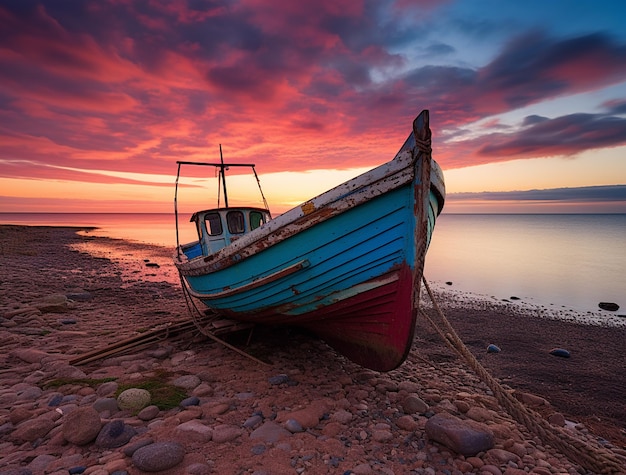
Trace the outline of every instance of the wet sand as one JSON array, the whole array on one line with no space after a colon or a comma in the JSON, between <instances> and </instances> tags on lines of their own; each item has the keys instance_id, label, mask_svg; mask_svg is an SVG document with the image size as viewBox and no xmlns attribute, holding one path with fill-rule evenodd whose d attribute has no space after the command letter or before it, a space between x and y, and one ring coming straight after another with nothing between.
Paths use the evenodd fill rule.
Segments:
<instances>
[{"instance_id":1,"label":"wet sand","mask_svg":"<svg viewBox=\"0 0 626 475\"><path fill-rule=\"evenodd\" d=\"M0 226L0 342L3 347L0 371L27 375L31 367L15 368L19 362L10 354L13 350L27 346L63 357L73 357L145 331L158 325L188 319L187 311L170 257L171 250L124 241L80 235L72 228ZM546 318L543 309L533 310L508 302L461 299L445 290L436 292L439 304L466 345L484 366L506 387L545 398L549 404L539 409L547 417L557 412L580 427L590 438L622 453L626 448L626 370L626 328L578 324ZM211 342L175 342L177 351L203 351L204 346L223 357L226 366L236 366L243 381L278 373L299 374L301 382L292 391L304 390L306 375L311 374L311 387L368 373L343 359L314 337L298 332L287 333L263 329L255 333L248 350L272 362L273 366L260 373L257 365ZM379 375L380 380L401 381L411 378L429 384L422 371L456 376L456 392L478 391L481 385L462 360L446 346L428 323L420 319L417 326L415 345L406 363L391 373ZM47 313L20 322L20 310L41 298L54 294L73 295L77 300L66 313ZM566 348L572 356L564 359L550 355L550 349ZM426 394L441 390L441 382L432 380ZM488 344L496 344L502 352L486 353ZM8 409L0 409L0 417L8 418ZM319 381L320 372L326 375L326 381ZM91 370L97 370L97 362L90 365ZM378 410L384 412L388 399ZM232 343L242 345L235 336Z\"/></svg>"}]
</instances>

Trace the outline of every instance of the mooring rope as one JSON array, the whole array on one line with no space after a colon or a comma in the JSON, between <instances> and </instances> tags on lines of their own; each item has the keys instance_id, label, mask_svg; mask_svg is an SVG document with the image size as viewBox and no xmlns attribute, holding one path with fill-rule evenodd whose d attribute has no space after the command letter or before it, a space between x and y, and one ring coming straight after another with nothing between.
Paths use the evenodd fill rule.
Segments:
<instances>
[{"instance_id":1,"label":"mooring rope","mask_svg":"<svg viewBox=\"0 0 626 475\"><path fill-rule=\"evenodd\" d=\"M207 329L197 317L198 316L202 317L202 313L196 305L184 279L181 273L179 271L179 275L187 307L192 320L197 330L203 335L222 345L227 348L260 364L267 366L271 366L272 365L261 360L230 344L218 337ZM216 319L219 317L215 314Z\"/></svg>"},{"instance_id":2,"label":"mooring rope","mask_svg":"<svg viewBox=\"0 0 626 475\"><path fill-rule=\"evenodd\" d=\"M467 348L439 307L425 278L423 276L423 282L435 310L440 320L441 326L420 308L420 314L425 317L448 345L452 349L462 356L481 379L491 390L498 401L507 411L515 419L541 438L544 443L550 444L572 460L578 463L587 470L603 474L626 474L625 468L626 460L621 460L613 453L601 447L596 447L574 437L562 429L552 425L537 413L527 407L502 387L498 381L489 373Z\"/></svg>"}]
</instances>

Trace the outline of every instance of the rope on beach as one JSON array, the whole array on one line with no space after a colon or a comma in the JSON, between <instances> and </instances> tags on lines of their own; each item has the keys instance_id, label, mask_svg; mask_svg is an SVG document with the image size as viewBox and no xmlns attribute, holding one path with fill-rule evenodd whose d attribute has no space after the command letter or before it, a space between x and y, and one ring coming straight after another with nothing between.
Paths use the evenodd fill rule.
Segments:
<instances>
[{"instance_id":1,"label":"rope on beach","mask_svg":"<svg viewBox=\"0 0 626 475\"><path fill-rule=\"evenodd\" d=\"M220 339L217 335L251 327L248 325L221 319L216 314L206 315L200 312L193 301L187 301L187 305L192 317L191 320L172 322L131 337L118 341L104 348L98 348L77 356L68 361L70 365L84 365L105 358L122 355L131 351L135 351L149 347L157 343L170 339L182 340L184 338L189 339L189 334L195 335L199 332L203 335L223 345L244 356L264 365L269 365ZM191 299L183 282L186 299ZM209 327L213 328L214 332L208 331Z\"/></svg>"},{"instance_id":2,"label":"rope on beach","mask_svg":"<svg viewBox=\"0 0 626 475\"><path fill-rule=\"evenodd\" d=\"M87 364L105 358L115 356L145 348L173 337L179 337L195 330L194 323L187 321L180 322L171 322L165 325L137 335L116 342L104 348L97 348L88 352L75 357L69 361L69 365L80 365Z\"/></svg>"},{"instance_id":3,"label":"rope on beach","mask_svg":"<svg viewBox=\"0 0 626 475\"><path fill-rule=\"evenodd\" d=\"M468 349L458 335L438 305L430 288L425 278L423 277L424 284L434 308L440 320L440 325L420 308L420 313L435 329L450 348L460 354L483 381L489 387L500 404L506 409L508 413L547 443L558 449L562 453L588 470L603 474L613 474L624 473L624 460L620 460L615 454L603 448L594 446L576 438L562 429L552 425L537 413L527 407L502 387L498 381L492 376L487 371Z\"/></svg>"},{"instance_id":4,"label":"rope on beach","mask_svg":"<svg viewBox=\"0 0 626 475\"><path fill-rule=\"evenodd\" d=\"M233 351L260 364L267 366L271 366L269 363L265 362L226 342L207 329L206 323L203 319L204 315L197 307L182 275L179 273L180 280L188 310L197 330L203 335ZM219 315L214 314L214 319L219 319Z\"/></svg>"}]
</instances>

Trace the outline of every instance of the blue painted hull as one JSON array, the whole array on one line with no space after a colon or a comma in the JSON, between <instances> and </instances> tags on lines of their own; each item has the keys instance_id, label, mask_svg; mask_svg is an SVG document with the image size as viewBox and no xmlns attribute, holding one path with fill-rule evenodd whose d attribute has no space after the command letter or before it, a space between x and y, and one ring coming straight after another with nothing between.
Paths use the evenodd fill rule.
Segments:
<instances>
[{"instance_id":1,"label":"blue painted hull","mask_svg":"<svg viewBox=\"0 0 626 475\"><path fill-rule=\"evenodd\" d=\"M188 261L176 263L192 294L217 313L237 320L267 324L285 324L299 326L312 330L347 357L364 366L383 371L394 369L405 359L412 342L420 283L425 255L445 193L440 171L428 155L416 152L410 136L393 164L375 170L370 177L358 178L312 201L272 221L213 256L194 256L198 252L192 247L186 249ZM431 184L440 181L440 187Z\"/></svg>"},{"instance_id":2,"label":"blue painted hull","mask_svg":"<svg viewBox=\"0 0 626 475\"><path fill-rule=\"evenodd\" d=\"M415 266L412 228L416 225L409 190L405 187L371 201L312 227L234 265L213 273L197 276L188 276L186 280L195 293L207 295L218 294L227 288L234 289L249 283L251 278L259 279L306 259L308 265L296 273L279 281L253 289L247 292L204 300L207 305L221 313L232 315L240 314L254 320L254 314L271 312L273 322L298 324L302 320L306 320L306 315L320 305L326 305L340 299L355 286L386 274L401 265L408 265L412 270ZM429 238L432 231L432 224L429 228Z\"/></svg>"}]
</instances>

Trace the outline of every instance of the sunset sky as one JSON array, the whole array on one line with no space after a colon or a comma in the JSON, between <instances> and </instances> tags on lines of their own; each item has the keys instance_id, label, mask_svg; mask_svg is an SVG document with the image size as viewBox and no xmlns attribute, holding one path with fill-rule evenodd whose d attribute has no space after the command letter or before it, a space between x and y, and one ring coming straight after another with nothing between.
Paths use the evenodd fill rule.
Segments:
<instances>
[{"instance_id":1,"label":"sunset sky","mask_svg":"<svg viewBox=\"0 0 626 475\"><path fill-rule=\"evenodd\" d=\"M255 163L271 210L280 213L343 181L391 159L409 134L413 118L423 109L430 109L434 157L444 170L448 192L447 212L626 212L626 3L622 0L528 0L521 2L494 0L274 0L3 0L0 4L0 212L171 212L177 160L218 162L221 143L226 161ZM206 208L215 204L215 179L184 181L183 192L195 208L201 200ZM235 189L246 188L243 177L232 176Z\"/></svg>"}]
</instances>

